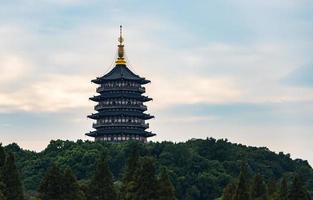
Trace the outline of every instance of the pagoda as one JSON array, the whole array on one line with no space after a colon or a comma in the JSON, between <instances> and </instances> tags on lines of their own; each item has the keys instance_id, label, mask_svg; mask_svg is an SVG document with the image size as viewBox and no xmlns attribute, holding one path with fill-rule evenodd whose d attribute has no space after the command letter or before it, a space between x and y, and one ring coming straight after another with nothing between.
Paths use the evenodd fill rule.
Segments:
<instances>
[{"instance_id":1,"label":"pagoda","mask_svg":"<svg viewBox=\"0 0 313 200\"><path fill-rule=\"evenodd\" d=\"M97 121L92 125L95 130L85 134L88 136L94 137L96 141L123 142L121 141L135 140L143 142L147 142L147 138L156 135L146 130L150 127L145 121L155 117L146 113L147 107L144 103L153 100L150 98L142 94L145 93L145 87L142 86L150 82L150 81L133 73L127 66L127 63L125 57L124 47L122 33L122 26L120 26L120 34L118 48L118 55L115 63L115 67L108 73L91 81L92 82L100 86L95 91L99 94L88 99L98 103L94 108L97 112L88 116L88 117Z\"/></svg>"}]
</instances>

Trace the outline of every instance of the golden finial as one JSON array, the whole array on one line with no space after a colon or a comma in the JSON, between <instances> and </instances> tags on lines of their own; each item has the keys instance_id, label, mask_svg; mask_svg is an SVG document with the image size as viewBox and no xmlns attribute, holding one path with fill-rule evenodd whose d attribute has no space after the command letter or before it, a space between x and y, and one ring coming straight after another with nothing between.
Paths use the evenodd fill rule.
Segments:
<instances>
[{"instance_id":1,"label":"golden finial","mask_svg":"<svg viewBox=\"0 0 313 200\"><path fill-rule=\"evenodd\" d=\"M126 64L126 62L124 58L124 47L123 42L124 40L122 36L122 25L120 25L120 35L118 39L119 43L118 48L118 57L115 63L118 64Z\"/></svg>"}]
</instances>

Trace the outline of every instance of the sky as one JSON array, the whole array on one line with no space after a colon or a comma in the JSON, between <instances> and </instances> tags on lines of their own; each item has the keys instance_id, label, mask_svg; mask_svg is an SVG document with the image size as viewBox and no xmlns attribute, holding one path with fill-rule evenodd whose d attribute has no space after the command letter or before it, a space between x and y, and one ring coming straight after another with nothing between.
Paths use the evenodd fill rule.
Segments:
<instances>
[{"instance_id":1,"label":"sky","mask_svg":"<svg viewBox=\"0 0 313 200\"><path fill-rule=\"evenodd\" d=\"M0 0L0 141L4 144L15 142L25 149L42 151L52 139L84 140L93 139L83 135L92 130L92 121L85 116L93 112L94 102L87 99L95 94L96 85L89 82L112 69L117 49L117 39L119 32L119 25L122 23L128 66L137 74L152 81L147 86L147 95L154 99L148 103L149 113L155 115L155 119L150 120L150 130L158 135L151 141L185 141L192 138L202 138L213 137L219 139L226 138L232 142L253 146L268 147L271 151L289 153L294 158L301 158L313 163L313 0L256 0L174 1L80 0Z\"/></svg>"}]
</instances>

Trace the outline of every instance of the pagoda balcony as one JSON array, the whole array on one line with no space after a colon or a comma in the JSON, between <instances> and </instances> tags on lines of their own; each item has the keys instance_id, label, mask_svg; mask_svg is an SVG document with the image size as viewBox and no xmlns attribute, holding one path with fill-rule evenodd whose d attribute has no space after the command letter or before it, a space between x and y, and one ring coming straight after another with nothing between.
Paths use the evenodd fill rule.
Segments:
<instances>
[{"instance_id":1,"label":"pagoda balcony","mask_svg":"<svg viewBox=\"0 0 313 200\"><path fill-rule=\"evenodd\" d=\"M111 87L105 86L101 86L96 89L96 92L101 93L101 92L110 91L121 91L119 90L126 91L138 91L142 93L146 93L144 92L146 91L144 87L138 86L140 87L132 86L119 86L121 87L117 86Z\"/></svg>"},{"instance_id":2,"label":"pagoda balcony","mask_svg":"<svg viewBox=\"0 0 313 200\"><path fill-rule=\"evenodd\" d=\"M118 123L107 122L105 123L93 123L93 128L108 127L115 127L113 126L120 127L133 127L142 128L146 129L149 128L149 123L129 123L131 122L122 123L118 122Z\"/></svg>"},{"instance_id":3,"label":"pagoda balcony","mask_svg":"<svg viewBox=\"0 0 313 200\"><path fill-rule=\"evenodd\" d=\"M148 110L146 105L137 105L125 104L121 104L107 105L103 105L99 104L94 107L98 112L98 110L107 109L122 109L127 108L138 109L144 111Z\"/></svg>"}]
</instances>

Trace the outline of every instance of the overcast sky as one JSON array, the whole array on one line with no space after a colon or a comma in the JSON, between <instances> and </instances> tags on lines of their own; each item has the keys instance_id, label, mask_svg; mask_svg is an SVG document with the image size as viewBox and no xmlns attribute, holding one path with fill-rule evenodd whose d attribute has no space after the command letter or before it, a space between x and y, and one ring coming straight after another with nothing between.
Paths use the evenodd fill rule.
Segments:
<instances>
[{"instance_id":1,"label":"overcast sky","mask_svg":"<svg viewBox=\"0 0 313 200\"><path fill-rule=\"evenodd\" d=\"M155 100L148 104L150 113L157 117L150 122L150 130L158 134L151 140L158 141L168 140L175 141L183 141L193 138L227 138L233 142L256 146L266 146L276 152L282 151L291 154L293 158L302 158L313 162L313 0L253 0L179 1L153 1L73 0L16 0L6 1L0 0L0 139L5 144L16 142L23 148L40 151L45 147L51 139L90 139L83 135L91 130L92 120L85 117L93 111L94 102L88 100L95 92L96 86L89 81L111 70L115 57L119 25L123 24L126 49L130 68L138 74L152 81L147 87L147 94Z\"/></svg>"}]
</instances>

